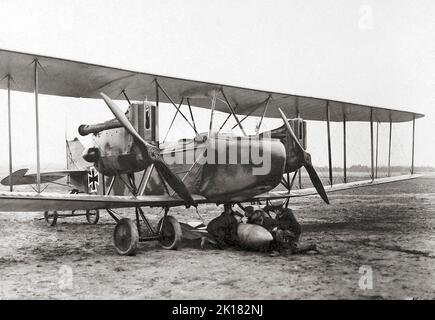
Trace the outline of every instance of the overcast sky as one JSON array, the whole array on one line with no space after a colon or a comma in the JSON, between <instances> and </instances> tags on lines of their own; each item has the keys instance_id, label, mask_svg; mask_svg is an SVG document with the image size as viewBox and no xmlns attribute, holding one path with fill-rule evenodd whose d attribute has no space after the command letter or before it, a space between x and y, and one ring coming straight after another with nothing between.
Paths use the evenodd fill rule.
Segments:
<instances>
[{"instance_id":1,"label":"overcast sky","mask_svg":"<svg viewBox=\"0 0 435 320\"><path fill-rule=\"evenodd\" d=\"M435 97L435 1L287 1L187 1L95 1L18 1L0 0L0 48L40 54L153 73L241 86L326 98L424 113L427 117L417 121L416 142L416 165L435 165L434 137ZM40 101L42 168L65 164L64 136L75 137L78 124L98 122L112 118L102 100L77 99L41 96ZM35 165L34 110L33 95L15 92L12 96L14 167ZM369 164L369 124L349 124L348 133L349 164ZM411 123L393 126L393 164L409 165L411 160ZM315 165L327 165L326 142L326 127L324 123L309 122L308 145ZM7 166L7 103L5 91L0 90L0 166ZM333 166L342 166L342 144L341 125L333 124ZM388 124L380 127L380 164L387 164ZM161 137L174 111L169 105L161 109ZM169 139L192 135L187 126L180 120ZM208 127L208 112L200 110L197 118L202 119L201 130L206 131ZM273 128L282 124L279 120L266 121L265 128ZM252 130L257 122L254 118L248 125Z\"/></svg>"}]
</instances>

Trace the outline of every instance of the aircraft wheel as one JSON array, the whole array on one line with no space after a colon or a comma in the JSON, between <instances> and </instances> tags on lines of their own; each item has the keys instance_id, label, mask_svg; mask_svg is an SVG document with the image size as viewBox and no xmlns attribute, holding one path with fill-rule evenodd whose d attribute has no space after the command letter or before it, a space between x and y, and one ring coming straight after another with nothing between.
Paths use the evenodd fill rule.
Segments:
<instances>
[{"instance_id":1,"label":"aircraft wheel","mask_svg":"<svg viewBox=\"0 0 435 320\"><path fill-rule=\"evenodd\" d=\"M176 250L181 240L182 232L181 227L178 221L174 217L170 216L166 216L164 224L161 231L161 237L159 240L161 247L168 250ZM158 224L158 231L162 223L163 217Z\"/></svg>"},{"instance_id":2,"label":"aircraft wheel","mask_svg":"<svg viewBox=\"0 0 435 320\"><path fill-rule=\"evenodd\" d=\"M139 235L136 224L132 220L127 218L123 218L117 222L116 226L114 230L114 236L113 234L115 248L118 254L123 255L134 255L138 245L139 241Z\"/></svg>"},{"instance_id":3,"label":"aircraft wheel","mask_svg":"<svg viewBox=\"0 0 435 320\"><path fill-rule=\"evenodd\" d=\"M57 223L58 215L57 211L53 211L52 215L51 213L50 215L49 211L45 211L44 214L44 218L46 222L49 226L55 226Z\"/></svg>"},{"instance_id":4,"label":"aircraft wheel","mask_svg":"<svg viewBox=\"0 0 435 320\"><path fill-rule=\"evenodd\" d=\"M97 224L99 220L100 214L98 209L93 209L95 210L86 210L86 218L89 224Z\"/></svg>"}]
</instances>

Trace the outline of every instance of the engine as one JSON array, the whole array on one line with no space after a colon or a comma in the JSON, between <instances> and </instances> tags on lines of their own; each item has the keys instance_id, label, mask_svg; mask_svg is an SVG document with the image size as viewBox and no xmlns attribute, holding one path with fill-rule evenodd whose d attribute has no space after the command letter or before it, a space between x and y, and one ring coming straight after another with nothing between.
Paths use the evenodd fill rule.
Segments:
<instances>
[{"instance_id":1,"label":"engine","mask_svg":"<svg viewBox=\"0 0 435 320\"><path fill-rule=\"evenodd\" d=\"M274 138L279 139L284 146L286 151L286 159L285 172L293 172L297 170L302 166L301 162L297 156L295 150L295 145L290 135L284 125L280 127L270 131L262 133L267 134ZM290 125L301 144L306 151L307 146L306 131L307 133L306 121L299 118L289 120Z\"/></svg>"},{"instance_id":2,"label":"engine","mask_svg":"<svg viewBox=\"0 0 435 320\"><path fill-rule=\"evenodd\" d=\"M145 160L140 147L135 143L134 139L122 126L116 118L102 123L87 125L81 125L78 129L79 133L83 136L91 134L94 146L84 151L83 158L87 161L93 163L99 172L109 176L142 171L149 165ZM154 105L146 103L135 103L130 105L126 113L127 117L141 137L151 143L157 143L158 136L157 117L157 111Z\"/></svg>"}]
</instances>

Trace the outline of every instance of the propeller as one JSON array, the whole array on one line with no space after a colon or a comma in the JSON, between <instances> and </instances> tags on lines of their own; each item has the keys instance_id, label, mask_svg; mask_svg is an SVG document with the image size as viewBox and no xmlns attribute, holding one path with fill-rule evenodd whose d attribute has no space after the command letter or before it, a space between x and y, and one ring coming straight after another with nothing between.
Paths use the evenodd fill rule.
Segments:
<instances>
[{"instance_id":1,"label":"propeller","mask_svg":"<svg viewBox=\"0 0 435 320\"><path fill-rule=\"evenodd\" d=\"M100 94L116 118L122 125L134 138L140 145L144 154L146 154L153 164L156 169L172 189L185 201L188 206L192 205L196 206L196 204L185 185L178 176L174 174L163 160L160 154L160 149L157 147L147 142L140 136L126 116L122 111L108 96L101 92Z\"/></svg>"},{"instance_id":2,"label":"propeller","mask_svg":"<svg viewBox=\"0 0 435 320\"><path fill-rule=\"evenodd\" d=\"M326 192L320 179L312 164L311 159L311 155L307 152L304 149L300 143L299 139L297 138L288 121L286 116L280 108L278 109L284 122L286 128L293 140L296 146L296 150L301 159L304 166L308 173L312 183L318 193L325 202L329 205L329 201Z\"/></svg>"}]
</instances>

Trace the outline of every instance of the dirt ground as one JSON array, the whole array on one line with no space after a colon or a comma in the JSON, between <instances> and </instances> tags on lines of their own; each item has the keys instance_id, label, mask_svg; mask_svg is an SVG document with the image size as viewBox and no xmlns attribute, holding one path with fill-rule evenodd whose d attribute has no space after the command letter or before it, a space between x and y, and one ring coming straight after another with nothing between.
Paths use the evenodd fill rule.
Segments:
<instances>
[{"instance_id":1,"label":"dirt ground","mask_svg":"<svg viewBox=\"0 0 435 320\"><path fill-rule=\"evenodd\" d=\"M157 242L142 243L136 255L132 257L117 256L112 244L113 221L104 213L98 225L88 225L84 217L60 220L56 227L48 227L40 218L42 213L0 213L0 298L5 299L254 299L335 299L339 298L386 299L435 298L435 175L408 181L330 194L331 205L323 204L318 196L291 200L291 205L303 227L302 242L316 242L323 254L296 255L288 257L271 257L265 253L213 249L201 250L198 243L186 243L177 251L168 251L160 248ZM195 210L172 210L172 214L181 221L199 220ZM201 207L199 214L207 222L219 213L221 208L215 206ZM150 212L153 221L157 221L159 209Z\"/></svg>"}]
</instances>

